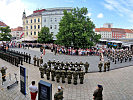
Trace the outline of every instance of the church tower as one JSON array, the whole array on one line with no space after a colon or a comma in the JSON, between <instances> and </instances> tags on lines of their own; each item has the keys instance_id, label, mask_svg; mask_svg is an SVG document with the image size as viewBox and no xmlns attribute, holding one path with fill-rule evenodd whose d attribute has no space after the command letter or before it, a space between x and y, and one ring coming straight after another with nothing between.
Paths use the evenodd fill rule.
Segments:
<instances>
[{"instance_id":1,"label":"church tower","mask_svg":"<svg viewBox=\"0 0 133 100\"><path fill-rule=\"evenodd\" d=\"M23 19L26 18L26 14L24 9L22 20Z\"/></svg>"}]
</instances>

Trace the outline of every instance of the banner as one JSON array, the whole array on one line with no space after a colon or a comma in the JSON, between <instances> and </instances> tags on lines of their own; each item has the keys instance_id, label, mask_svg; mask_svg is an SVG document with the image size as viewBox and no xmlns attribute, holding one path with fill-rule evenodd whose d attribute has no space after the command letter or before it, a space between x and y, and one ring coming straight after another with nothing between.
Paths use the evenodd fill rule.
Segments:
<instances>
[{"instance_id":1,"label":"banner","mask_svg":"<svg viewBox=\"0 0 133 100\"><path fill-rule=\"evenodd\" d=\"M26 68L25 68L22 66L20 66L20 90L22 93L22 94L26 95Z\"/></svg>"},{"instance_id":2,"label":"banner","mask_svg":"<svg viewBox=\"0 0 133 100\"><path fill-rule=\"evenodd\" d=\"M38 94L38 100L52 100L52 84L41 80L40 81L38 84L39 93Z\"/></svg>"}]
</instances>

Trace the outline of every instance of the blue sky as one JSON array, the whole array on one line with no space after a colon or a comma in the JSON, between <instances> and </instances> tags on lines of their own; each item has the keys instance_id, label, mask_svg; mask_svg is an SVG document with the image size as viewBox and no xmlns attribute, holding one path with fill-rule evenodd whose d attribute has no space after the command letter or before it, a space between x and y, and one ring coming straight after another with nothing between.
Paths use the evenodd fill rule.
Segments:
<instances>
[{"instance_id":1,"label":"blue sky","mask_svg":"<svg viewBox=\"0 0 133 100\"><path fill-rule=\"evenodd\" d=\"M94 23L96 27L102 27L104 23L113 23L113 27L118 28L132 28L133 30L133 0L0 0L0 12L1 12L0 16L0 20L4 21L6 24L12 27L22 26L22 13L25 8L25 10L27 15L31 14L33 11L39 8L44 8L61 7L79 7L79 8L83 7L87 7L88 9L88 14ZM3 10L4 7L4 12ZM9 13L4 13L7 12ZM10 17L9 15L10 13Z\"/></svg>"}]
</instances>

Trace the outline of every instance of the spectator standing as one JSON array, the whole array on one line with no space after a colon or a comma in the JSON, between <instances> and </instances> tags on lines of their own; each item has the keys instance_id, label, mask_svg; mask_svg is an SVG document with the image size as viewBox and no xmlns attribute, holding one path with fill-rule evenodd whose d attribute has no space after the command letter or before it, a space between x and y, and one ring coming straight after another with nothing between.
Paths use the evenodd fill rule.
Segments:
<instances>
[{"instance_id":1,"label":"spectator standing","mask_svg":"<svg viewBox=\"0 0 133 100\"><path fill-rule=\"evenodd\" d=\"M35 86L35 81L32 81L32 83L29 87L30 92L31 96L31 100L36 100L37 93L38 91L37 86Z\"/></svg>"}]
</instances>

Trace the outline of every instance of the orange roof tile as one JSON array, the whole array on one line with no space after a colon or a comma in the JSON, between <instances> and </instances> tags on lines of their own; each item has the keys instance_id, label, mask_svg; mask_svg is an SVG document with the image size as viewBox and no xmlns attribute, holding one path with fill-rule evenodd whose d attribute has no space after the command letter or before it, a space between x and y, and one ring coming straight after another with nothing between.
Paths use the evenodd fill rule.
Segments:
<instances>
[{"instance_id":1,"label":"orange roof tile","mask_svg":"<svg viewBox=\"0 0 133 100\"><path fill-rule=\"evenodd\" d=\"M12 28L11 31L23 31L23 27L18 27L16 28Z\"/></svg>"}]
</instances>

